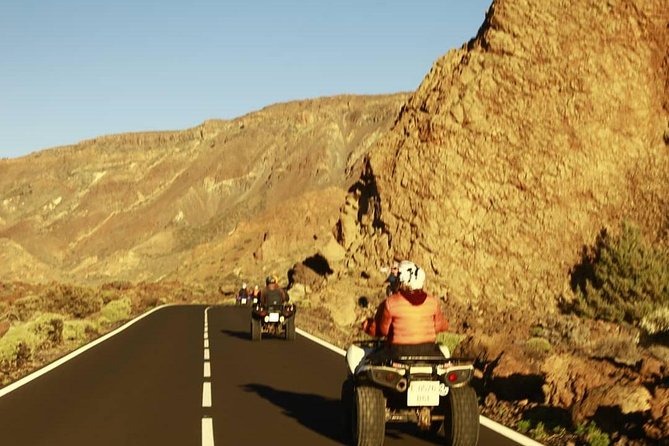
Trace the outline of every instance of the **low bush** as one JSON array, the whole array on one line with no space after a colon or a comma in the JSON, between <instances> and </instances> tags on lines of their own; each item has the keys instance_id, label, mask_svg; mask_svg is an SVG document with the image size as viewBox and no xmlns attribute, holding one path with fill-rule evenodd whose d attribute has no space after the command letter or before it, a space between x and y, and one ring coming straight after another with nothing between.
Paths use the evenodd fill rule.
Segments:
<instances>
[{"instance_id":1,"label":"low bush","mask_svg":"<svg viewBox=\"0 0 669 446\"><path fill-rule=\"evenodd\" d=\"M10 320L26 322L30 320L37 312L43 311L44 305L42 298L34 295L30 295L25 297L20 298L13 302L8 312L8 316Z\"/></svg>"},{"instance_id":2,"label":"low bush","mask_svg":"<svg viewBox=\"0 0 669 446\"><path fill-rule=\"evenodd\" d=\"M669 333L669 307L663 307L655 310L642 318L640 326L647 334L652 335L665 334Z\"/></svg>"},{"instance_id":3,"label":"low bush","mask_svg":"<svg viewBox=\"0 0 669 446\"><path fill-rule=\"evenodd\" d=\"M61 315L55 314L42 314L34 320L15 326L11 327L5 335L0 340L0 373L3 377L2 384L5 384L9 379L10 374L30 361L36 352L42 349L50 347L60 343L62 339L63 319Z\"/></svg>"},{"instance_id":4,"label":"low bush","mask_svg":"<svg viewBox=\"0 0 669 446\"><path fill-rule=\"evenodd\" d=\"M525 349L527 353L531 356L536 357L543 357L550 353L552 349L550 342L544 338L540 337L532 337L526 341L525 345Z\"/></svg>"},{"instance_id":5,"label":"low bush","mask_svg":"<svg viewBox=\"0 0 669 446\"><path fill-rule=\"evenodd\" d=\"M63 338L63 332L64 320L62 315L52 313L40 314L34 321L29 323L31 326L32 331L36 333L42 341L39 347L54 346L60 344Z\"/></svg>"},{"instance_id":6,"label":"low bush","mask_svg":"<svg viewBox=\"0 0 669 446\"><path fill-rule=\"evenodd\" d=\"M437 335L437 343L441 344L446 346L452 354L461 341L463 340L465 336L456 333L442 332Z\"/></svg>"},{"instance_id":7,"label":"low bush","mask_svg":"<svg viewBox=\"0 0 669 446\"><path fill-rule=\"evenodd\" d=\"M586 445L591 446L609 446L610 443L610 439L608 435L600 430L594 422L592 422L585 425L578 426L576 430L576 434L583 439Z\"/></svg>"},{"instance_id":8,"label":"low bush","mask_svg":"<svg viewBox=\"0 0 669 446\"><path fill-rule=\"evenodd\" d=\"M34 348L41 343L38 334L32 332L26 323L18 326L10 328L6 335L0 338L0 369L1 375L8 375L10 372L20 367L30 360ZM4 383L4 376L3 377L3 385Z\"/></svg>"},{"instance_id":9,"label":"low bush","mask_svg":"<svg viewBox=\"0 0 669 446\"><path fill-rule=\"evenodd\" d=\"M103 305L103 300L95 291L87 287L58 284L49 288L43 295L45 307L48 311L54 311L64 313L76 318L85 318L96 312L100 311Z\"/></svg>"},{"instance_id":10,"label":"low bush","mask_svg":"<svg viewBox=\"0 0 669 446\"><path fill-rule=\"evenodd\" d=\"M75 319L73 320L67 320L64 322L63 333L63 337L64 341L73 343L79 345L98 335L100 330L99 325L95 322L88 320Z\"/></svg>"},{"instance_id":11,"label":"low bush","mask_svg":"<svg viewBox=\"0 0 669 446\"><path fill-rule=\"evenodd\" d=\"M128 297L110 302L101 309L100 314L100 319L110 324L129 319L132 312L132 302Z\"/></svg>"}]
</instances>

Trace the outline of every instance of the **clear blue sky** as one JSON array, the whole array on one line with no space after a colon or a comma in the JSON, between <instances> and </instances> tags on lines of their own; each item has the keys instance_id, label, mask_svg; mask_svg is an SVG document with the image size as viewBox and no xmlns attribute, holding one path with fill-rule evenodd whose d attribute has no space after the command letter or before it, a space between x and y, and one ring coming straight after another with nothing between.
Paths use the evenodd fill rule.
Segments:
<instances>
[{"instance_id":1,"label":"clear blue sky","mask_svg":"<svg viewBox=\"0 0 669 446\"><path fill-rule=\"evenodd\" d=\"M492 0L188 0L1 0L0 5L0 157L15 157L50 147L69 144L102 135L136 131L185 129L212 118L230 119L278 102L340 94L376 94L415 90L437 58L475 36Z\"/></svg>"}]
</instances>

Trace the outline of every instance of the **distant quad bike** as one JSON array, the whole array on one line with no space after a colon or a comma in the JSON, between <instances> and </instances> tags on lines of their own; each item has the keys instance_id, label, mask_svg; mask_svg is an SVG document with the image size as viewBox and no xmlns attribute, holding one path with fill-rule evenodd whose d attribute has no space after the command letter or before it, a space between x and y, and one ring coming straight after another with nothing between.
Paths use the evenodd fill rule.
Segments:
<instances>
[{"instance_id":1,"label":"distant quad bike","mask_svg":"<svg viewBox=\"0 0 669 446\"><path fill-rule=\"evenodd\" d=\"M444 444L448 446L477 446L479 434L479 411L476 393L469 384L473 374L472 361L440 356L402 356L394 358L367 359L368 354L382 347L383 341L356 341L349 348L346 355L349 373L342 386L341 395L346 433L351 444L358 446L381 446L384 442L386 423L416 423L421 430L445 433Z\"/></svg>"},{"instance_id":2,"label":"distant quad bike","mask_svg":"<svg viewBox=\"0 0 669 446\"><path fill-rule=\"evenodd\" d=\"M291 341L296 339L295 318L296 308L294 304L287 303L283 304L270 305L266 307L259 303L252 308L251 315L251 339L254 341L260 341L263 334L270 335L277 337L282 336Z\"/></svg>"},{"instance_id":3,"label":"distant quad bike","mask_svg":"<svg viewBox=\"0 0 669 446\"><path fill-rule=\"evenodd\" d=\"M244 306L250 304L250 297L239 295L236 300L236 305L240 306Z\"/></svg>"}]
</instances>

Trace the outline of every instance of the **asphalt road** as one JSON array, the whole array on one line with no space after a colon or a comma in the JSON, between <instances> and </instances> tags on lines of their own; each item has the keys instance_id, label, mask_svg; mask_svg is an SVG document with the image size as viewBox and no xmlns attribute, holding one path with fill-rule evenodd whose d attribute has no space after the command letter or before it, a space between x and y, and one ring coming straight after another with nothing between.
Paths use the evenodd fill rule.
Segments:
<instances>
[{"instance_id":1,"label":"asphalt road","mask_svg":"<svg viewBox=\"0 0 669 446\"><path fill-rule=\"evenodd\" d=\"M272 338L255 343L249 340L249 312L244 308L216 307L208 311L208 325L205 330L205 306L180 306L161 309L132 325L118 334L29 383L0 398L0 444L13 446L198 445L341 445L339 392L346 370L343 357L301 336L294 343ZM439 444L439 439L423 437L411 426L388 425L385 445L424 445ZM482 426L479 446L504 446L516 444Z\"/></svg>"}]
</instances>

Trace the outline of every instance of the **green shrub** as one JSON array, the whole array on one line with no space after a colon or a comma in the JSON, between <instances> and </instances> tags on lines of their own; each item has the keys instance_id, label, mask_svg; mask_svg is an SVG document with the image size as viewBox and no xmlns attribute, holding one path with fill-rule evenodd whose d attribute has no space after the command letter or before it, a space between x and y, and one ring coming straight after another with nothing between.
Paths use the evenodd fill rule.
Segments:
<instances>
[{"instance_id":1,"label":"green shrub","mask_svg":"<svg viewBox=\"0 0 669 446\"><path fill-rule=\"evenodd\" d=\"M129 319L132 311L132 304L130 298L123 298L109 303L102 308L100 312L100 320L112 324L120 321Z\"/></svg>"},{"instance_id":2,"label":"green shrub","mask_svg":"<svg viewBox=\"0 0 669 446\"><path fill-rule=\"evenodd\" d=\"M600 430L594 422L592 422L585 425L578 426L575 433L584 440L585 444L592 446L609 446L610 443L610 439L608 435Z\"/></svg>"},{"instance_id":3,"label":"green shrub","mask_svg":"<svg viewBox=\"0 0 669 446\"><path fill-rule=\"evenodd\" d=\"M546 431L545 426L543 422L538 422L535 427L528 432L532 438L533 438L540 442L546 440L549 436L547 432Z\"/></svg>"},{"instance_id":4,"label":"green shrub","mask_svg":"<svg viewBox=\"0 0 669 446\"><path fill-rule=\"evenodd\" d=\"M655 310L641 319L640 327L648 334L651 335L655 335L669 332L669 307L663 307Z\"/></svg>"},{"instance_id":5,"label":"green shrub","mask_svg":"<svg viewBox=\"0 0 669 446\"><path fill-rule=\"evenodd\" d=\"M638 228L625 222L619 235L611 235L605 229L599 234L594 247L583 255L583 261L576 269L572 277L572 284L576 290L577 297L574 308L577 313L589 317L619 322L624 321L637 324L641 319L660 307L669 306L669 253L660 246L653 246L644 239Z\"/></svg>"},{"instance_id":6,"label":"green shrub","mask_svg":"<svg viewBox=\"0 0 669 446\"><path fill-rule=\"evenodd\" d=\"M537 357L541 357L546 355L553 349L549 341L543 338L539 337L534 337L527 340L525 344L525 350L531 355Z\"/></svg>"},{"instance_id":7,"label":"green shrub","mask_svg":"<svg viewBox=\"0 0 669 446\"><path fill-rule=\"evenodd\" d=\"M531 421L529 420L523 420L525 419L518 421L516 428L518 432L523 434L527 434L531 428Z\"/></svg>"},{"instance_id":8,"label":"green shrub","mask_svg":"<svg viewBox=\"0 0 669 446\"><path fill-rule=\"evenodd\" d=\"M40 340L37 334L31 331L28 324L22 324L11 328L0 340L0 370L5 374L20 367L31 359L33 350L40 344Z\"/></svg>"},{"instance_id":9,"label":"green shrub","mask_svg":"<svg viewBox=\"0 0 669 446\"><path fill-rule=\"evenodd\" d=\"M11 372L19 368L31 360L36 351L55 345L61 342L62 338L63 320L61 315L55 314L42 314L34 320L15 326L11 327L5 335L0 340L0 370L3 375L7 375Z\"/></svg>"},{"instance_id":10,"label":"green shrub","mask_svg":"<svg viewBox=\"0 0 669 446\"><path fill-rule=\"evenodd\" d=\"M31 329L43 340L40 347L46 346L47 344L51 346L61 344L63 337L64 318L59 314L48 313L39 315L35 320L31 322Z\"/></svg>"},{"instance_id":11,"label":"green shrub","mask_svg":"<svg viewBox=\"0 0 669 446\"><path fill-rule=\"evenodd\" d=\"M76 320L67 320L64 322L63 333L63 339L68 342L73 342L77 344L82 344L98 334L100 330L98 324L92 321L88 320L74 319Z\"/></svg>"},{"instance_id":12,"label":"green shrub","mask_svg":"<svg viewBox=\"0 0 669 446\"><path fill-rule=\"evenodd\" d=\"M29 320L38 312L44 310L44 304L42 298L38 296L31 295L15 300L9 311L9 318L16 321L21 321L25 322Z\"/></svg>"},{"instance_id":13,"label":"green shrub","mask_svg":"<svg viewBox=\"0 0 669 446\"><path fill-rule=\"evenodd\" d=\"M465 337L464 335L460 335L456 333L442 332L437 335L437 343L441 344L446 346L452 354L455 350L458 345Z\"/></svg>"}]
</instances>

